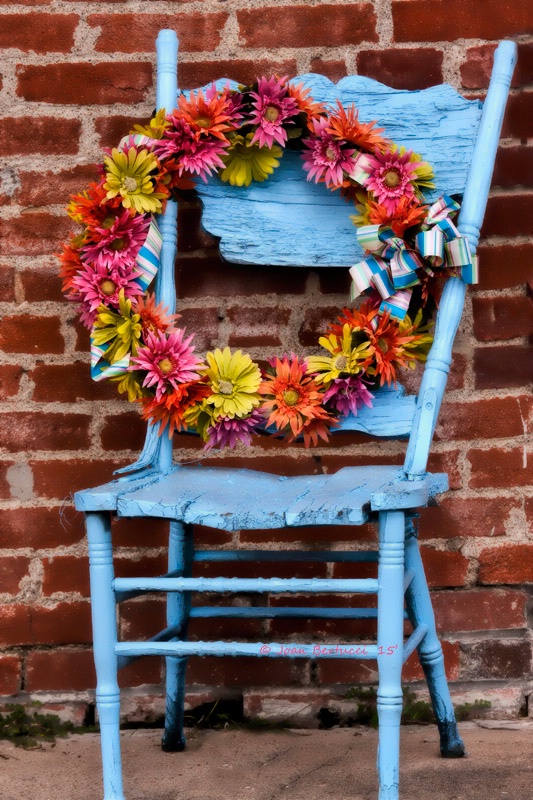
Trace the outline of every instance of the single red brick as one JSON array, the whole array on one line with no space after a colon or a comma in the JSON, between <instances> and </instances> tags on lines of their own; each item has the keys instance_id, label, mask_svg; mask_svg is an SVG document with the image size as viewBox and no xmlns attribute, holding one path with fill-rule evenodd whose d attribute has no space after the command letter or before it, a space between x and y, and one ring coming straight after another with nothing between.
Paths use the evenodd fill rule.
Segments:
<instances>
[{"instance_id":1,"label":"single red brick","mask_svg":"<svg viewBox=\"0 0 533 800\"><path fill-rule=\"evenodd\" d=\"M461 644L461 678L466 679L515 679L526 678L530 677L532 652L531 641L489 640L479 642L465 642Z\"/></svg>"},{"instance_id":2,"label":"single red brick","mask_svg":"<svg viewBox=\"0 0 533 800\"><path fill-rule=\"evenodd\" d=\"M112 400L118 396L116 384L105 382L95 382L91 379L89 364L77 361L73 364L65 365L51 365L40 364L29 374L35 385L33 399L37 402L51 402L56 401L69 403L81 400Z\"/></svg>"},{"instance_id":3,"label":"single red brick","mask_svg":"<svg viewBox=\"0 0 533 800\"><path fill-rule=\"evenodd\" d=\"M113 542L116 547L128 547L132 548L145 546L156 547L164 547L168 544L169 528L169 522L161 519L131 518L117 518L113 523L112 531L113 533ZM228 535L221 538L220 544L229 544L232 537Z\"/></svg>"},{"instance_id":4,"label":"single red brick","mask_svg":"<svg viewBox=\"0 0 533 800\"><path fill-rule=\"evenodd\" d=\"M77 450L89 448L89 428L91 417L85 414L63 414L55 412L46 413L40 412L10 412L3 415L2 445L10 452L18 452L22 450Z\"/></svg>"},{"instance_id":5,"label":"single red brick","mask_svg":"<svg viewBox=\"0 0 533 800\"><path fill-rule=\"evenodd\" d=\"M493 180L493 186L513 187L518 186L531 187L533 184L533 147L527 146L514 146L502 147L498 149Z\"/></svg>"},{"instance_id":6,"label":"single red brick","mask_svg":"<svg viewBox=\"0 0 533 800\"><path fill-rule=\"evenodd\" d=\"M30 644L34 641L31 626L30 606L19 603L13 604L5 604L0 606L0 612L2 623L0 627L0 646L14 646L24 644Z\"/></svg>"},{"instance_id":7,"label":"single red brick","mask_svg":"<svg viewBox=\"0 0 533 800\"><path fill-rule=\"evenodd\" d=\"M157 685L161 684L164 673L164 663L162 659L154 658L150 659L143 659L133 663L120 670L118 676L119 686L124 688L126 687L150 685Z\"/></svg>"},{"instance_id":8,"label":"single red brick","mask_svg":"<svg viewBox=\"0 0 533 800\"><path fill-rule=\"evenodd\" d=\"M21 657L17 655L0 655L0 695L4 696L17 694L20 690L21 686L21 668L22 664Z\"/></svg>"},{"instance_id":9,"label":"single red brick","mask_svg":"<svg viewBox=\"0 0 533 800\"><path fill-rule=\"evenodd\" d=\"M525 295L520 296L482 297L473 297L474 325L474 333L477 339L481 341L502 340L533 335L533 300Z\"/></svg>"},{"instance_id":10,"label":"single red brick","mask_svg":"<svg viewBox=\"0 0 533 800\"><path fill-rule=\"evenodd\" d=\"M148 639L158 631L165 627L166 611L166 605L164 597L160 596L156 598L143 597L142 600L128 601L122 603L120 607L119 638L123 640Z\"/></svg>"},{"instance_id":11,"label":"single red brick","mask_svg":"<svg viewBox=\"0 0 533 800\"><path fill-rule=\"evenodd\" d=\"M460 647L458 642L450 642L442 639L441 643L443 651L446 677L449 681L458 680L460 673ZM416 650L405 662L402 673L402 679L407 682L424 680L424 673L419 660Z\"/></svg>"},{"instance_id":12,"label":"single red brick","mask_svg":"<svg viewBox=\"0 0 533 800\"><path fill-rule=\"evenodd\" d=\"M506 543L499 547L487 548L482 550L479 556L479 581L483 584L517 584L533 582L533 543Z\"/></svg>"},{"instance_id":13,"label":"single red brick","mask_svg":"<svg viewBox=\"0 0 533 800\"><path fill-rule=\"evenodd\" d=\"M68 506L54 506L50 507L21 507L14 509L4 509L0 518L0 547L9 549L15 547L27 547L37 549L41 549L68 546L79 543L84 537L83 515Z\"/></svg>"},{"instance_id":14,"label":"single red brick","mask_svg":"<svg viewBox=\"0 0 533 800\"><path fill-rule=\"evenodd\" d=\"M433 452L429 454L428 464L429 470L433 472L446 472L448 475L450 490L460 489L463 485L460 462L461 453L458 449L439 453Z\"/></svg>"},{"instance_id":15,"label":"single red brick","mask_svg":"<svg viewBox=\"0 0 533 800\"><path fill-rule=\"evenodd\" d=\"M511 397L480 399L475 402L447 403L443 404L436 430L436 440L441 441L460 439L493 438L518 436L524 433L522 398Z\"/></svg>"},{"instance_id":16,"label":"single red brick","mask_svg":"<svg viewBox=\"0 0 533 800\"><path fill-rule=\"evenodd\" d=\"M179 271L177 275L177 293L179 298L194 297L203 297L207 294L215 294L220 297L250 296L256 294L266 294L271 293L297 295L304 294L308 271L304 269L288 269L281 267L251 270L249 266L241 266L223 262L218 258L190 258L178 257ZM189 225L183 222L182 229L185 235L189 236ZM202 242L196 242L196 246L203 247Z\"/></svg>"},{"instance_id":17,"label":"single red brick","mask_svg":"<svg viewBox=\"0 0 533 800\"><path fill-rule=\"evenodd\" d=\"M473 631L523 628L527 626L526 612L528 599L526 593L518 590L490 589L469 589L456 591L440 591L432 592L432 602L437 624L438 630L444 633L463 631L469 632Z\"/></svg>"},{"instance_id":18,"label":"single red brick","mask_svg":"<svg viewBox=\"0 0 533 800\"><path fill-rule=\"evenodd\" d=\"M74 492L101 484L113 478L112 472L117 467L114 461L73 459L66 460L62 459L50 461L36 461L30 462L34 478L34 489L37 494L42 497L62 499L69 496Z\"/></svg>"},{"instance_id":19,"label":"single red brick","mask_svg":"<svg viewBox=\"0 0 533 800\"><path fill-rule=\"evenodd\" d=\"M61 320L57 317L39 317L28 314L22 315L4 316L0 330L0 349L10 353L30 353L34 354L53 353L62 353L64 349L64 341L60 331Z\"/></svg>"},{"instance_id":20,"label":"single red brick","mask_svg":"<svg viewBox=\"0 0 533 800\"><path fill-rule=\"evenodd\" d=\"M461 66L462 85L466 88L486 88L489 84L492 69L494 52L496 48L496 44L485 44L469 48L466 52L466 60ZM511 85L514 87L533 83L533 44L529 42L517 42L518 58Z\"/></svg>"},{"instance_id":21,"label":"single red brick","mask_svg":"<svg viewBox=\"0 0 533 800\"><path fill-rule=\"evenodd\" d=\"M297 63L295 59L268 59L248 60L244 59L222 60L212 60L188 62L182 63L179 68L179 81L181 88L194 88L208 84L219 78L227 78L246 85L254 83L258 76L266 74L293 75L297 72Z\"/></svg>"},{"instance_id":22,"label":"single red brick","mask_svg":"<svg viewBox=\"0 0 533 800\"><path fill-rule=\"evenodd\" d=\"M132 131L134 124L145 125L149 122L149 118L143 117L134 117L128 116L115 115L111 116L99 117L95 120L95 129L100 139L100 147L116 147L122 137Z\"/></svg>"},{"instance_id":23,"label":"single red brick","mask_svg":"<svg viewBox=\"0 0 533 800\"><path fill-rule=\"evenodd\" d=\"M47 53L56 52L67 53L71 51L74 43L74 33L80 20L77 14L51 14L40 11L35 14L8 14L2 15L2 26L0 30L0 48L15 48L24 52ZM35 36L37 27L39 32L39 36Z\"/></svg>"},{"instance_id":24,"label":"single red brick","mask_svg":"<svg viewBox=\"0 0 533 800\"><path fill-rule=\"evenodd\" d=\"M440 3L436 4L431 0L393 0L392 7L395 41L453 41L464 38L500 39L506 36L533 33L533 22L528 3L509 3L504 5L497 0L485 0L482 14L480 14L477 0L449 0L446 4Z\"/></svg>"},{"instance_id":25,"label":"single red brick","mask_svg":"<svg viewBox=\"0 0 533 800\"><path fill-rule=\"evenodd\" d=\"M70 194L77 194L91 181L95 181L98 177L95 165L87 164L56 172L19 172L20 188L17 194L17 201L26 206L45 206L49 204L52 196L57 198L57 202L67 203ZM66 152L62 148L61 153ZM71 223L74 230L75 225ZM62 124L66 120L61 120Z\"/></svg>"},{"instance_id":26,"label":"single red brick","mask_svg":"<svg viewBox=\"0 0 533 800\"><path fill-rule=\"evenodd\" d=\"M377 41L376 18L373 6L366 1L349 7L327 4L311 7L302 4L276 8L275 14L265 14L264 8L244 9L236 11L240 37L246 47L276 48L285 47L313 47L330 46L333 41L337 46L358 44L363 41Z\"/></svg>"},{"instance_id":27,"label":"single red brick","mask_svg":"<svg viewBox=\"0 0 533 800\"><path fill-rule=\"evenodd\" d=\"M90 14L87 20L89 25L100 29L95 48L97 52L116 52L133 53L151 51L160 28L173 28L177 21L175 15L159 14L121 14L120 25L117 25L116 14ZM197 52L202 51L211 52L219 46L223 29L229 15L225 12L209 13L197 12L179 14L179 26L180 48L183 52ZM124 37L124 30L128 30L128 35Z\"/></svg>"},{"instance_id":28,"label":"single red brick","mask_svg":"<svg viewBox=\"0 0 533 800\"><path fill-rule=\"evenodd\" d=\"M52 117L25 117L5 117L0 120L0 152L1 156L27 155L37 153L48 155L76 154L79 149L79 139L81 131L81 124L80 120L59 119ZM48 204L50 201L51 191L48 196Z\"/></svg>"},{"instance_id":29,"label":"single red brick","mask_svg":"<svg viewBox=\"0 0 533 800\"><path fill-rule=\"evenodd\" d=\"M3 556L0 562L0 582L1 592L6 594L17 595L20 589L20 582L29 574L30 559L24 556Z\"/></svg>"},{"instance_id":30,"label":"single red brick","mask_svg":"<svg viewBox=\"0 0 533 800\"><path fill-rule=\"evenodd\" d=\"M83 597L90 597L89 578L89 566L87 558L68 555L69 556L56 556L42 559L43 567L43 581L42 590L45 597L58 592L67 592L73 594L79 594Z\"/></svg>"},{"instance_id":31,"label":"single red brick","mask_svg":"<svg viewBox=\"0 0 533 800\"><path fill-rule=\"evenodd\" d=\"M13 465L13 461L2 461L0 464L0 499L11 499L11 489L9 477L9 470ZM0 518L0 540L1 538L1 516Z\"/></svg>"},{"instance_id":32,"label":"single red brick","mask_svg":"<svg viewBox=\"0 0 533 800\"><path fill-rule=\"evenodd\" d=\"M125 450L138 450L143 446L146 430L146 425L137 412L127 412L105 417L101 437L102 447L106 450L118 451Z\"/></svg>"},{"instance_id":33,"label":"single red brick","mask_svg":"<svg viewBox=\"0 0 533 800\"><path fill-rule=\"evenodd\" d=\"M348 74L346 63L344 60L337 60L327 59L317 55L316 57L312 58L310 64L311 68L310 71L319 74L324 75L335 83L340 80Z\"/></svg>"},{"instance_id":34,"label":"single red brick","mask_svg":"<svg viewBox=\"0 0 533 800\"><path fill-rule=\"evenodd\" d=\"M533 127L531 121L533 117L533 91L523 90L517 94L511 94L509 98L502 134L503 137L511 136L524 140L533 137Z\"/></svg>"},{"instance_id":35,"label":"single red brick","mask_svg":"<svg viewBox=\"0 0 533 800\"><path fill-rule=\"evenodd\" d=\"M61 281L58 274L58 262L55 260L48 263L44 261L40 263L38 269L30 268L21 270L19 274L24 294L24 299L29 303L37 303L45 301L51 301L55 302L64 300L61 288Z\"/></svg>"},{"instance_id":36,"label":"single red brick","mask_svg":"<svg viewBox=\"0 0 533 800\"><path fill-rule=\"evenodd\" d=\"M40 212L26 212L15 218L0 220L0 253L7 255L37 256L42 255L48 256L59 248L60 242L66 239L72 224L68 218Z\"/></svg>"},{"instance_id":37,"label":"single red brick","mask_svg":"<svg viewBox=\"0 0 533 800\"><path fill-rule=\"evenodd\" d=\"M297 659L277 659L274 670L271 660L267 658L257 658L251 667L249 658L239 657L217 658L207 658L194 656L189 658L187 672L189 685L200 684L230 687L265 686L282 686L297 685L301 683L305 666L305 660Z\"/></svg>"},{"instance_id":38,"label":"single red brick","mask_svg":"<svg viewBox=\"0 0 533 800\"><path fill-rule=\"evenodd\" d=\"M95 688L96 682L93 657L91 650L55 650L51 651L32 651L28 656L26 668L26 691L30 692L41 691L82 691Z\"/></svg>"},{"instance_id":39,"label":"single red brick","mask_svg":"<svg viewBox=\"0 0 533 800\"><path fill-rule=\"evenodd\" d=\"M470 481L470 487L477 488L527 486L533 484L533 458L522 448L514 448L510 450L503 450L499 448L491 448L489 449L472 449L468 451L467 457L471 464L472 474Z\"/></svg>"},{"instance_id":40,"label":"single red brick","mask_svg":"<svg viewBox=\"0 0 533 800\"><path fill-rule=\"evenodd\" d=\"M213 307L207 308L179 308L180 316L179 325L185 328L189 333L194 332L194 345L199 350L203 350L210 349L218 343L219 331L219 317L217 308Z\"/></svg>"},{"instance_id":41,"label":"single red brick","mask_svg":"<svg viewBox=\"0 0 533 800\"><path fill-rule=\"evenodd\" d=\"M36 65L19 65L17 69L18 84L17 95L31 102L78 105L126 103L131 104L141 102L151 95L152 87L152 69L150 63L138 62L86 63L81 62L60 64ZM134 23L131 30L140 27ZM123 40L129 38L120 33ZM115 16L113 22L117 31Z\"/></svg>"},{"instance_id":42,"label":"single red brick","mask_svg":"<svg viewBox=\"0 0 533 800\"><path fill-rule=\"evenodd\" d=\"M411 90L422 89L442 83L442 65L443 55L441 51L431 48L412 48L414 49L363 50L357 56L357 73L370 77L393 88Z\"/></svg>"},{"instance_id":43,"label":"single red brick","mask_svg":"<svg viewBox=\"0 0 533 800\"><path fill-rule=\"evenodd\" d=\"M89 601L76 601L70 602L60 602L51 607L35 606L30 608L32 638L30 644L82 644L92 642L91 610Z\"/></svg>"},{"instance_id":44,"label":"single red brick","mask_svg":"<svg viewBox=\"0 0 533 800\"><path fill-rule=\"evenodd\" d=\"M481 246L478 252L480 259L480 284L472 287L472 291L508 288L524 284L531 279L531 265L533 257L533 245L528 243L514 245L506 244L494 246Z\"/></svg>"},{"instance_id":45,"label":"single red brick","mask_svg":"<svg viewBox=\"0 0 533 800\"><path fill-rule=\"evenodd\" d=\"M21 367L17 365L6 365L8 364L0 366L0 401L4 401L17 395L19 390L20 381L23 371Z\"/></svg>"},{"instance_id":46,"label":"single red brick","mask_svg":"<svg viewBox=\"0 0 533 800\"><path fill-rule=\"evenodd\" d=\"M316 678L320 685L349 685L369 683L373 684L377 683L377 665L375 661L371 660L367 660L336 658L321 658L316 660ZM362 644L357 641L356 646Z\"/></svg>"},{"instance_id":47,"label":"single red brick","mask_svg":"<svg viewBox=\"0 0 533 800\"><path fill-rule=\"evenodd\" d=\"M282 346L283 332L289 322L292 310L284 308L245 308L241 307L231 307L227 311L227 317L234 327L229 337L229 347L276 346Z\"/></svg>"},{"instance_id":48,"label":"single red brick","mask_svg":"<svg viewBox=\"0 0 533 800\"><path fill-rule=\"evenodd\" d=\"M299 332L299 340L301 345L306 346L316 346L318 342L318 338L324 334L324 330L331 322L335 321L339 314L339 308L335 306L326 306L324 307L314 307L306 310Z\"/></svg>"},{"instance_id":49,"label":"single red brick","mask_svg":"<svg viewBox=\"0 0 533 800\"><path fill-rule=\"evenodd\" d=\"M521 193L519 194L502 194L489 198L485 219L482 229L484 236L533 236L533 193Z\"/></svg>"},{"instance_id":50,"label":"single red brick","mask_svg":"<svg viewBox=\"0 0 533 800\"><path fill-rule=\"evenodd\" d=\"M49 5L52 0L21 0L20 4L28 6L41 5ZM10 0L0 0L0 5L11 5Z\"/></svg>"},{"instance_id":51,"label":"single red brick","mask_svg":"<svg viewBox=\"0 0 533 800\"><path fill-rule=\"evenodd\" d=\"M453 586L463 586L465 582L468 565L468 559L463 556L460 552L454 551L440 551L426 546L421 548L421 552L427 579L429 585L442 587Z\"/></svg>"},{"instance_id":52,"label":"single red brick","mask_svg":"<svg viewBox=\"0 0 533 800\"><path fill-rule=\"evenodd\" d=\"M514 510L520 508L520 500L502 497L496 498L459 498L449 495L440 502L438 507L431 507L422 510L421 515L420 530L421 538L446 538L480 536L502 536L506 534L506 525L510 520L511 515Z\"/></svg>"},{"instance_id":53,"label":"single red brick","mask_svg":"<svg viewBox=\"0 0 533 800\"><path fill-rule=\"evenodd\" d=\"M15 272L14 268L10 265L4 264L0 264L0 302L13 302L15 298L14 284Z\"/></svg>"}]
</instances>

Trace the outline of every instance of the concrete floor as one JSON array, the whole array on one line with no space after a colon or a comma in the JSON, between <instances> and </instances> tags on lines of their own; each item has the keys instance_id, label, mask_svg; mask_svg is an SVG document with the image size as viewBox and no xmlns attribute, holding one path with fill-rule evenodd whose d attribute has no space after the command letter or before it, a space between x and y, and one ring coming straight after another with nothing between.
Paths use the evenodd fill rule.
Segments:
<instances>
[{"instance_id":1,"label":"concrete floor","mask_svg":"<svg viewBox=\"0 0 533 800\"><path fill-rule=\"evenodd\" d=\"M131 730L122 732L126 800L279 800L377 800L377 781L375 771L377 733L367 728L326 730L294 730L259 732L236 730L190 732L187 752L179 754L165 754L159 748L160 732L152 730ZM444 760L439 757L437 733L435 726L404 726L402 732L401 800L504 800L533 798L533 721L523 720L515 723L483 721L463 723L460 727L469 756L460 760ZM102 800L98 734L84 734L57 740L57 745L29 751L16 748L9 742L0 742L0 800Z\"/></svg>"}]
</instances>

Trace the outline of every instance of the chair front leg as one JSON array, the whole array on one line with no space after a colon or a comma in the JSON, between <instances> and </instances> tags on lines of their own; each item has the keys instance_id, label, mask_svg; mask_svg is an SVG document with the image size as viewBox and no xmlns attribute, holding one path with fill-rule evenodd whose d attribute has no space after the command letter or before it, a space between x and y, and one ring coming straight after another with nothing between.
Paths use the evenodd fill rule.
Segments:
<instances>
[{"instance_id":1,"label":"chair front leg","mask_svg":"<svg viewBox=\"0 0 533 800\"><path fill-rule=\"evenodd\" d=\"M417 540L412 528L408 528L406 542L406 568L411 570L414 576L406 593L407 612L413 627L423 624L427 626L428 630L418 648L419 658L425 674L439 731L441 756L448 758L459 758L465 755L465 746L458 732L455 716L445 672L444 658L442 648L436 632L435 620L426 578Z\"/></svg>"},{"instance_id":2,"label":"chair front leg","mask_svg":"<svg viewBox=\"0 0 533 800\"><path fill-rule=\"evenodd\" d=\"M89 554L92 620L93 628L93 648L97 679L96 700L100 725L104 791L104 800L124 800L120 746L120 697L117 676L117 657L115 653L117 638L116 606L113 585L114 577L110 517L108 513L87 512L86 517L86 525Z\"/></svg>"},{"instance_id":3,"label":"chair front leg","mask_svg":"<svg viewBox=\"0 0 533 800\"><path fill-rule=\"evenodd\" d=\"M184 730L184 707L186 680L187 657L166 657L166 696L165 727L162 739L162 750L169 752L178 752L184 750L186 745ZM189 578L192 570L192 561L193 541L189 531L180 522L170 522L168 565L169 571ZM167 593L167 626L176 628L177 633L175 638L186 639L190 608L190 598L188 594L180 593Z\"/></svg>"},{"instance_id":4,"label":"chair front leg","mask_svg":"<svg viewBox=\"0 0 533 800\"><path fill-rule=\"evenodd\" d=\"M401 675L403 659L404 557L404 513L395 511L380 513L379 526L378 609L378 631L377 635L379 680L377 698L379 729L378 769L379 777L379 800L397 800L399 789L399 764L400 726L403 700L401 684Z\"/></svg>"}]
</instances>

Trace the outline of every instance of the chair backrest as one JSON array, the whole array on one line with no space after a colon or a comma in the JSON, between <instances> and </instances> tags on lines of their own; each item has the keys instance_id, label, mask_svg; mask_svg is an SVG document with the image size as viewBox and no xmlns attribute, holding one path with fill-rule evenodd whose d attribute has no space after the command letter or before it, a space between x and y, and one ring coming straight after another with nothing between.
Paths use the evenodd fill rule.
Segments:
<instances>
[{"instance_id":1,"label":"chair backrest","mask_svg":"<svg viewBox=\"0 0 533 800\"><path fill-rule=\"evenodd\" d=\"M431 201L443 194L463 196L458 226L475 253L486 205L499 136L516 53L515 43L506 41L499 45L488 95L483 106L478 100L466 100L447 84L416 92L395 90L362 76L350 76L335 84L323 76L312 74L296 77L293 82L305 84L316 101L334 105L338 99L343 105L356 104L362 122L376 120L388 138L418 153L434 167L436 188L426 198ZM197 191L203 203L202 224L206 230L220 239L220 253L231 262L245 264L318 267L351 266L363 257L350 218L353 208L337 193L332 193L322 185L307 180L299 154L286 151L279 168L266 182L236 189L213 177L206 183L198 182ZM451 361L452 345L464 305L465 285L459 277L447 281L437 316L434 343L427 362L418 399L403 397L401 392L383 392L371 409L365 409L344 426L378 435L394 436L411 434L404 468L411 479L424 472ZM171 109L177 104L177 39L174 31L163 30L157 39L157 108ZM174 262L176 243L176 203L171 201L160 221L163 245L156 295L172 311L175 307ZM138 469L156 461L163 470L171 465L171 444L157 437L156 430L150 429Z\"/></svg>"}]
</instances>

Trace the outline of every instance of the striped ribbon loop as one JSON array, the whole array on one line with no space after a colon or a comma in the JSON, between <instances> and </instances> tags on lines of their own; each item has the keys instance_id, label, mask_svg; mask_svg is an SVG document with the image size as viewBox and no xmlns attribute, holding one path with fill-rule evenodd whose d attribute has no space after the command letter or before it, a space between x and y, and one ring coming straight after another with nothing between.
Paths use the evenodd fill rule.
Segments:
<instances>
[{"instance_id":1,"label":"striped ribbon loop","mask_svg":"<svg viewBox=\"0 0 533 800\"><path fill-rule=\"evenodd\" d=\"M416 235L413 245L409 245L388 227L374 224L361 227L357 232L357 239L362 248L369 254L367 258L349 269L352 279L351 300L373 287L378 291L382 299L380 312L389 312L392 317L401 320L405 318L409 304L412 287L421 282L420 274L421 270L432 276L435 269L446 269L450 275L459 276L467 283L478 283L478 257L471 254L468 239L462 235L448 216L460 208L459 204L447 195L442 195L430 208L422 225L422 231Z\"/></svg>"},{"instance_id":2,"label":"striped ribbon loop","mask_svg":"<svg viewBox=\"0 0 533 800\"><path fill-rule=\"evenodd\" d=\"M135 279L144 294L156 276L159 268L162 245L162 236L154 216L152 217L145 241L138 253L136 259L138 274ZM99 381L120 375L129 371L130 359L129 353L123 358L111 364L104 358L109 344L97 345L91 333L90 347L91 353L91 376L94 381Z\"/></svg>"}]
</instances>

